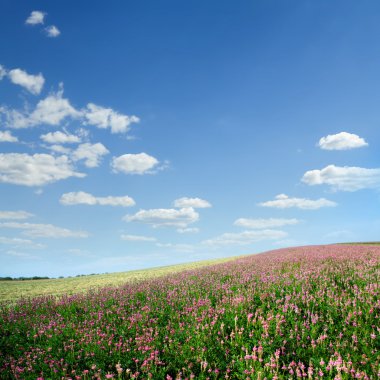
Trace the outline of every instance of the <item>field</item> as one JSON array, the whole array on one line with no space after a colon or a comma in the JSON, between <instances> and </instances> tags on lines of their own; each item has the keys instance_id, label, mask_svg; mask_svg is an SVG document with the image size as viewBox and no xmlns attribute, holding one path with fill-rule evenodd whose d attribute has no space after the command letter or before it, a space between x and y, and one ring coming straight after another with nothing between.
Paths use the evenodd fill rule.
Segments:
<instances>
[{"instance_id":1,"label":"field","mask_svg":"<svg viewBox=\"0 0 380 380\"><path fill-rule=\"evenodd\" d=\"M0 311L0 379L9 379L174 379L376 379L380 378L380 245L332 245L284 249L241 258L231 261L132 282L75 295L47 296L27 300L23 299L12 305L3 305Z\"/></svg>"},{"instance_id":2,"label":"field","mask_svg":"<svg viewBox=\"0 0 380 380\"><path fill-rule=\"evenodd\" d=\"M206 260L202 261L141 270L103 274L53 279L39 280L7 281L0 281L0 302L14 302L21 298L28 298L40 296L54 296L71 295L81 293L106 287L113 287L121 285L127 282L136 282L188 270L200 268L204 266L230 261L235 258L221 258L223 259Z\"/></svg>"}]
</instances>

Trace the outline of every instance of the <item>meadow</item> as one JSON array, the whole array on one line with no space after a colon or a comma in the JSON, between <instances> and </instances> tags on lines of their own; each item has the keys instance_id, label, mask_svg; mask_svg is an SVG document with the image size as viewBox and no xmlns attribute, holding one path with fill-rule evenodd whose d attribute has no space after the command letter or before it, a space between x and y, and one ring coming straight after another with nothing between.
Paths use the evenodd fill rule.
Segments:
<instances>
[{"instance_id":1,"label":"meadow","mask_svg":"<svg viewBox=\"0 0 380 380\"><path fill-rule=\"evenodd\" d=\"M125 283L119 286L93 289L83 294L40 297L20 300L13 305L3 304L0 310L0 378L5 379L166 379L311 379L380 379L380 245L331 245L283 249L143 280Z\"/></svg>"},{"instance_id":2,"label":"meadow","mask_svg":"<svg viewBox=\"0 0 380 380\"><path fill-rule=\"evenodd\" d=\"M81 293L106 287L113 287L121 285L127 282L136 282L188 270L196 269L205 266L230 261L237 258L230 257L211 260L206 260L195 262L138 270L131 271L89 275L81 275L73 277L57 278L37 280L30 280L0 281L0 302L12 303L22 298L28 298L42 296L54 296L71 295Z\"/></svg>"}]
</instances>

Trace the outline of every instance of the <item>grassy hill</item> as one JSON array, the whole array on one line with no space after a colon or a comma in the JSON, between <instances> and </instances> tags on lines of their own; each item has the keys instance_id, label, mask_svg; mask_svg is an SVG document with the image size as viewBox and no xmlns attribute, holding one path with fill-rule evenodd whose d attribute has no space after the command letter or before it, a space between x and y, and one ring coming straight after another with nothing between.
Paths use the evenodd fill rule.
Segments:
<instances>
[{"instance_id":1,"label":"grassy hill","mask_svg":"<svg viewBox=\"0 0 380 380\"><path fill-rule=\"evenodd\" d=\"M173 273L200 268L204 266L230 261L236 259L235 256L230 258L216 259L175 265L141 270L84 276L53 279L14 281L0 281L0 302L14 302L21 298L26 298L51 295L54 296L71 295L88 291L92 289L96 289L121 285L127 282L135 282L167 275Z\"/></svg>"},{"instance_id":2,"label":"grassy hill","mask_svg":"<svg viewBox=\"0 0 380 380\"><path fill-rule=\"evenodd\" d=\"M376 241L372 242L354 242L342 243L340 244L353 245L380 245L380 242L375 242Z\"/></svg>"},{"instance_id":3,"label":"grassy hill","mask_svg":"<svg viewBox=\"0 0 380 380\"><path fill-rule=\"evenodd\" d=\"M380 377L380 286L380 247L375 245L331 245L283 249L189 270L173 272L140 281L128 282L118 287L108 287L73 296L45 297L21 301L0 307L0 379L45 379L133 379L252 379L376 379Z\"/></svg>"}]
</instances>

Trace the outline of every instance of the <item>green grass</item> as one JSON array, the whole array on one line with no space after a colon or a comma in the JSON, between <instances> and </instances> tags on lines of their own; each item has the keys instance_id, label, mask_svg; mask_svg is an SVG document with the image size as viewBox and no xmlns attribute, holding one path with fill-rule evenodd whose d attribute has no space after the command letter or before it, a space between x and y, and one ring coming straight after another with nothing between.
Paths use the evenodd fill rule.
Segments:
<instances>
[{"instance_id":1,"label":"green grass","mask_svg":"<svg viewBox=\"0 0 380 380\"><path fill-rule=\"evenodd\" d=\"M380 245L380 242L379 242L373 241L375 242L350 242L340 243L338 244L351 245Z\"/></svg>"},{"instance_id":2,"label":"green grass","mask_svg":"<svg viewBox=\"0 0 380 380\"><path fill-rule=\"evenodd\" d=\"M219 380L223 379L246 380L288 380L292 379L337 380L359 379L374 380L380 378L380 287L380 247L365 245L331 245L285 249L189 270L166 268L171 274L152 277L152 271L142 271L146 280L129 282L117 288L105 288L79 295L71 296L35 298L0 307L0 380L6 380L87 380L94 379Z\"/></svg>"},{"instance_id":3,"label":"green grass","mask_svg":"<svg viewBox=\"0 0 380 380\"><path fill-rule=\"evenodd\" d=\"M40 280L10 281L0 281L0 302L12 303L22 298L31 298L41 296L55 296L70 295L87 292L92 289L96 289L121 285L127 282L135 282L155 278L182 271L200 268L208 265L226 262L237 258L235 257L226 258L188 263L147 269L113 273L75 277Z\"/></svg>"}]
</instances>

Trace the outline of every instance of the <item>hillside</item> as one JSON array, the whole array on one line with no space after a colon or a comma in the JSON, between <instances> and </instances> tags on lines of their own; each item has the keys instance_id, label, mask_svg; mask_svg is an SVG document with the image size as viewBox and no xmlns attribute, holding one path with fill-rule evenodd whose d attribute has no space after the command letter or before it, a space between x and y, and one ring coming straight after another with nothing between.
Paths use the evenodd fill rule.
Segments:
<instances>
[{"instance_id":1,"label":"hillside","mask_svg":"<svg viewBox=\"0 0 380 380\"><path fill-rule=\"evenodd\" d=\"M226 258L187 263L161 267L123 272L118 272L106 274L100 274L72 277L54 279L34 280L12 281L0 281L0 302L14 302L22 298L28 298L40 296L56 296L71 295L105 287L120 286L127 282L132 282L141 281L166 275L178 272L200 268L204 266L230 261L236 259L236 257Z\"/></svg>"},{"instance_id":2,"label":"hillside","mask_svg":"<svg viewBox=\"0 0 380 380\"><path fill-rule=\"evenodd\" d=\"M380 361L380 286L380 246L361 245L332 245L282 249L218 264L171 274L113 288L106 288L77 296L45 297L22 301L11 307L2 307L0 315L0 379L6 379L137 379L290 379L304 377L312 379L374 379L379 377Z\"/></svg>"}]
</instances>

